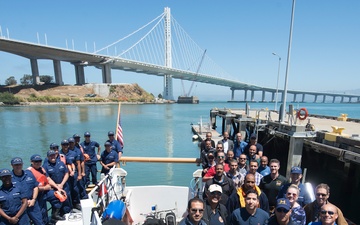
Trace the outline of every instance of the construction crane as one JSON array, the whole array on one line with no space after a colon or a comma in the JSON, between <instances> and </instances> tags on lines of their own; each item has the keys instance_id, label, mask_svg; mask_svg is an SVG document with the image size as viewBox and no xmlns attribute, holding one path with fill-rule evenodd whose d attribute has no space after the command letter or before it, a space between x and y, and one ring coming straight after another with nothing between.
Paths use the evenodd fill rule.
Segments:
<instances>
[{"instance_id":1,"label":"construction crane","mask_svg":"<svg viewBox=\"0 0 360 225\"><path fill-rule=\"evenodd\" d=\"M205 57L205 55L207 50L205 48L205 50L202 56L201 60L199 64L196 72L194 76L194 80L198 74L202 64ZM191 85L188 93L186 94L184 85L183 80L181 80L182 84L182 87L184 92L184 96L186 97L190 96L191 92L192 89L195 82L195 80L193 81Z\"/></svg>"}]
</instances>

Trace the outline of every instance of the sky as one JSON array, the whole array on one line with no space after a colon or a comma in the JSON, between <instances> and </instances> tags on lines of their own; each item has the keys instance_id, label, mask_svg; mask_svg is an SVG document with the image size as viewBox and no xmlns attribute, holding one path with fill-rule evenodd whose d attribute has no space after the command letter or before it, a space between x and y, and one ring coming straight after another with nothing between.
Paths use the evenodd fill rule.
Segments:
<instances>
[{"instance_id":1,"label":"sky","mask_svg":"<svg viewBox=\"0 0 360 225\"><path fill-rule=\"evenodd\" d=\"M288 89L293 90L343 92L360 89L360 0L297 0L295 8L292 44L289 64L287 62L292 0L234 0L222 1L188 0L120 0L98 1L71 1L65 0L56 2L39 0L40 1L0 1L0 19L1 35L13 39L44 44L46 38L48 45L65 48L67 40L69 46L74 42L75 50L84 51L85 42L90 46L95 42L98 49L107 45L129 34L154 19L164 11L164 7L170 7L172 16L201 48L207 49L207 54L230 75L229 79L261 86L276 88L278 72L278 57L271 54L274 52L281 57L279 83L279 89L284 89L286 65L288 64ZM147 91L156 95L163 92L163 77L112 70L112 83L137 83ZM19 81L24 74L31 74L30 60L0 51L0 84L4 84L6 78L13 76ZM231 96L230 88L200 83L194 83L193 94L199 96L200 100L229 100ZM73 65L62 62L63 81L67 84L75 84L75 73ZM101 83L101 70L85 67L85 80L89 83ZM54 75L53 64L51 60L38 60L40 75ZM174 97L183 93L181 81L173 79ZM235 99L243 100L243 91L235 91ZM183 84L189 89L192 83L187 81Z\"/></svg>"}]
</instances>

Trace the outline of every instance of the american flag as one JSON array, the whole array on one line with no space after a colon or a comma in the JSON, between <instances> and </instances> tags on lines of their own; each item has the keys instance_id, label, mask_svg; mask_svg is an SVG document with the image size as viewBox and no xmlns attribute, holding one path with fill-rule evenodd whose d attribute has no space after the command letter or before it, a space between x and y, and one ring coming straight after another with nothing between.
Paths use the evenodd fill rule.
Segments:
<instances>
[{"instance_id":1,"label":"american flag","mask_svg":"<svg viewBox=\"0 0 360 225\"><path fill-rule=\"evenodd\" d=\"M123 131L121 126L120 113L119 114L119 115L116 134L116 139L120 144L123 149L124 146L123 135Z\"/></svg>"}]
</instances>

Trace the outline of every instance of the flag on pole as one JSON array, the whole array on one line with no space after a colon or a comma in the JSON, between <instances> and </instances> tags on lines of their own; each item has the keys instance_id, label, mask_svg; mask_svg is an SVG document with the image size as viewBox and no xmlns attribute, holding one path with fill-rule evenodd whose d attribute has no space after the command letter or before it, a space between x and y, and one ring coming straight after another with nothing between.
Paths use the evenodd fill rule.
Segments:
<instances>
[{"instance_id":1,"label":"flag on pole","mask_svg":"<svg viewBox=\"0 0 360 225\"><path fill-rule=\"evenodd\" d=\"M124 146L123 135L123 131L121 126L120 111L121 107L121 103L119 101L118 112L117 122L116 135L116 139L120 144L123 149Z\"/></svg>"}]
</instances>

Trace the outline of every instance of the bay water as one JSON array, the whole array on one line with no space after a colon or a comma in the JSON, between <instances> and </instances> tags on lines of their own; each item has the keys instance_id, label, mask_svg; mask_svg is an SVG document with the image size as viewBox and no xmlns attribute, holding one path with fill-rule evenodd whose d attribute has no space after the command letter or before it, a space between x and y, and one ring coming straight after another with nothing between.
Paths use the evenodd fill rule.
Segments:
<instances>
[{"instance_id":1,"label":"bay water","mask_svg":"<svg viewBox=\"0 0 360 225\"><path fill-rule=\"evenodd\" d=\"M100 105L48 105L28 106L0 107L0 141L1 147L0 168L6 168L11 169L10 160L16 156L22 157L24 161L24 168L30 166L30 155L39 154L45 157L51 142L60 144L61 140L66 139L76 133L83 137L83 133L88 130L91 134L91 139L97 141L103 150L108 131L115 131L117 118L118 104ZM124 156L159 157L187 157L192 158L199 157L198 143L192 141L191 123L197 124L201 118L203 122L208 122L211 108L228 108L245 109L245 103L212 102L202 102L198 104L122 104L121 109L121 120L124 136ZM199 168L194 164L146 163L137 163L133 162L121 166L128 171L127 185L175 185L188 186L194 171ZM360 119L360 105L352 103L346 104L334 103L300 103L294 104L294 108L306 107L310 114L318 114L332 116L338 116L342 113L347 113L348 117ZM274 103L249 103L250 109L259 109L263 108L274 109ZM97 168L100 169L100 163Z\"/></svg>"}]
</instances>

